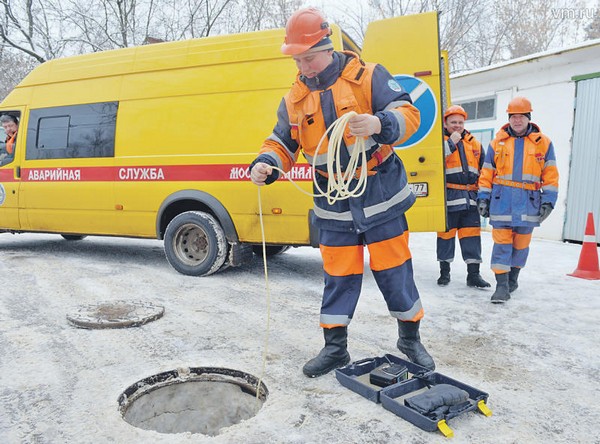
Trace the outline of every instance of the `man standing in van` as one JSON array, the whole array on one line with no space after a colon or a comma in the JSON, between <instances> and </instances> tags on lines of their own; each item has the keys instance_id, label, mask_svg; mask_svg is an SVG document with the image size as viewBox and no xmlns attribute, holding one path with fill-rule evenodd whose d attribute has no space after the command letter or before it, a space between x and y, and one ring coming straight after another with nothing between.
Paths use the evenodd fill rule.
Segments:
<instances>
[{"instance_id":1,"label":"man standing in van","mask_svg":"<svg viewBox=\"0 0 600 444\"><path fill-rule=\"evenodd\" d=\"M408 229L405 213L416 200L409 187L403 164L392 147L406 140L418 129L420 117L409 96L382 65L364 62L353 52L335 52L330 37L332 31L322 13L313 7L296 11L287 22L285 41L281 49L283 53L292 57L299 70L295 83L281 102L277 114L278 119L273 132L263 144L259 155L250 166L251 180L258 186L273 183L281 174L275 167L286 172L290 171L301 150L309 163L316 165L315 177L321 189L327 189L327 154L323 151L316 152L319 141L331 124L344 114L353 111L357 114L348 121L340 151L340 162L343 171L358 138L366 138L368 179L363 195L329 203L326 197L314 197L314 223L319 229L320 250L323 260L325 284L320 314L320 325L323 329L325 345L318 355L304 364L303 373L309 377L318 377L346 364L351 360L347 348L347 328L353 316L359 298L363 274L364 244L369 249L371 270L387 304L391 316L397 319L399 338L396 345L412 362L431 369L435 368L434 361L420 341L419 326L424 313L414 280L411 255L408 245Z\"/></svg>"},{"instance_id":2,"label":"man standing in van","mask_svg":"<svg viewBox=\"0 0 600 444\"><path fill-rule=\"evenodd\" d=\"M466 284L470 287L483 288L490 287L489 283L483 279L480 273L481 255L480 216L477 209L477 184L484 157L481 145L477 139L464 128L467 113L460 105L453 105L448 108L444 114L444 146L446 170L446 203L448 219L448 231L437 233L437 257L440 267L440 276L437 281L437 285L444 286L450 283L450 265L455 255L455 238L458 233L462 256L467 265L467 275Z\"/></svg>"},{"instance_id":3,"label":"man standing in van","mask_svg":"<svg viewBox=\"0 0 600 444\"><path fill-rule=\"evenodd\" d=\"M12 157L14 154L14 150L18 128L18 120L14 115L5 114L0 117L0 122L6 134L6 137L4 151L6 152L0 153L0 161L3 161L5 157Z\"/></svg>"},{"instance_id":4,"label":"man standing in van","mask_svg":"<svg viewBox=\"0 0 600 444\"><path fill-rule=\"evenodd\" d=\"M507 110L509 123L503 126L492 141L487 151L479 182L478 209L482 217L489 217L493 229L492 234L494 243L491 261L491 267L494 272L497 283L496 289L491 298L492 303L503 303L510 299L510 294L517 289L520 270L525 266L529 252L529 246L534 227L538 227L551 213L557 201L559 176L553 144L550 139L542 133L537 125L531 122L532 104L526 97L516 97L509 102Z\"/></svg>"}]
</instances>

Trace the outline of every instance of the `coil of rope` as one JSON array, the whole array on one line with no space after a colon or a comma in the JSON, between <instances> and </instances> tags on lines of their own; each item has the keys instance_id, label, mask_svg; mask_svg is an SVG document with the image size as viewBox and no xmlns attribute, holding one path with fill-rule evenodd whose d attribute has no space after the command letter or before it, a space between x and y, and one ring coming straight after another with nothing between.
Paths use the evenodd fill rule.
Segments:
<instances>
[{"instance_id":1,"label":"coil of rope","mask_svg":"<svg viewBox=\"0 0 600 444\"><path fill-rule=\"evenodd\" d=\"M280 168L273 166L272 169L278 171L285 177L301 192L312 197L325 197L330 205L340 200L361 196L366 188L368 173L367 168L360 168L360 176L354 177L360 165L367 165L367 159L366 138L356 136L354 148L351 154L345 172L341 168L341 150L344 133L349 120L358 114L352 111L343 115L334 122L321 137L314 154L312 166L314 171L313 182L318 192L314 194L306 191L301 188ZM327 145L327 160L326 164L328 181L326 191L322 190L316 180L316 160L329 133L329 141ZM357 184L351 189L351 183L356 178Z\"/></svg>"}]
</instances>

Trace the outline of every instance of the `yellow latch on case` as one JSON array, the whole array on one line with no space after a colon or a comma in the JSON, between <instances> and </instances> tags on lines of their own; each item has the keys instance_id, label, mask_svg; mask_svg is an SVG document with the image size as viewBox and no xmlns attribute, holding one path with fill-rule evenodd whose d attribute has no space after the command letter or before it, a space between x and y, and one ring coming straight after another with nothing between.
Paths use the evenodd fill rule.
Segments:
<instances>
[{"instance_id":1,"label":"yellow latch on case","mask_svg":"<svg viewBox=\"0 0 600 444\"><path fill-rule=\"evenodd\" d=\"M480 412L484 414L484 415L488 417L492 415L492 411L486 405L484 400L480 400L477 404L477 406Z\"/></svg>"},{"instance_id":2,"label":"yellow latch on case","mask_svg":"<svg viewBox=\"0 0 600 444\"><path fill-rule=\"evenodd\" d=\"M438 428L443 435L447 438L451 438L455 435L454 434L453 430L449 427L444 419L442 419L437 423Z\"/></svg>"}]
</instances>

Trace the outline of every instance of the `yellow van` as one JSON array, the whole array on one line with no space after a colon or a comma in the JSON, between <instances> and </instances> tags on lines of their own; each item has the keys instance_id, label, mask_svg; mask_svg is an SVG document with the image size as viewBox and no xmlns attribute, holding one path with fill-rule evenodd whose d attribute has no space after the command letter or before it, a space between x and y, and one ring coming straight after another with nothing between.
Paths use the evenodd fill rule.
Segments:
<instances>
[{"instance_id":1,"label":"yellow van","mask_svg":"<svg viewBox=\"0 0 600 444\"><path fill-rule=\"evenodd\" d=\"M208 275L225 266L237 266L249 258L262 240L259 222L257 188L249 180L247 168L275 123L277 106L295 78L295 63L279 52L285 31L280 29L156 44L51 60L35 68L0 104L0 114L15 116L20 122L14 150L0 161L0 231L58 233L68 240L77 240L89 235L101 235L163 239L167 260L177 271L189 275ZM361 55L365 60L379 62L399 77L417 105L423 102L421 135L397 150L406 165L415 193L420 197L408 216L412 231L436 231L445 229L445 208L441 116L446 77L440 57L436 13L430 13L373 22L367 30ZM308 221L313 199L297 191L291 183L283 180L261 191L268 254L280 252L289 246L314 245L317 237ZM312 170L304 160L296 165L290 176L306 190L311 191ZM333 34L336 49L361 50L335 25Z\"/></svg>"}]
</instances>

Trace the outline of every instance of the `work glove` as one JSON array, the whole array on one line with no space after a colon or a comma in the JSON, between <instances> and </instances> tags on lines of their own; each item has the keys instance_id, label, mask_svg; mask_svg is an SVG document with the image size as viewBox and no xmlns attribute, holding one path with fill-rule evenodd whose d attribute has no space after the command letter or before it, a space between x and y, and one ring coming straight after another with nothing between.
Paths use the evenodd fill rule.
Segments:
<instances>
[{"instance_id":1,"label":"work glove","mask_svg":"<svg viewBox=\"0 0 600 444\"><path fill-rule=\"evenodd\" d=\"M480 215L480 216L485 218L489 217L489 200L487 199L478 199L477 202L477 208Z\"/></svg>"},{"instance_id":2,"label":"work glove","mask_svg":"<svg viewBox=\"0 0 600 444\"><path fill-rule=\"evenodd\" d=\"M540 221L538 222L542 223L545 219L547 219L550 214L553 210L553 207L551 203L547 202L546 202L541 205L539 212L540 212Z\"/></svg>"}]
</instances>

